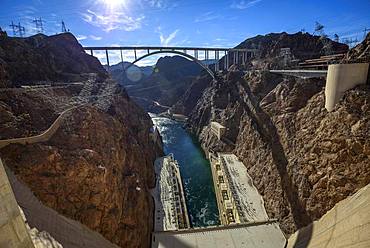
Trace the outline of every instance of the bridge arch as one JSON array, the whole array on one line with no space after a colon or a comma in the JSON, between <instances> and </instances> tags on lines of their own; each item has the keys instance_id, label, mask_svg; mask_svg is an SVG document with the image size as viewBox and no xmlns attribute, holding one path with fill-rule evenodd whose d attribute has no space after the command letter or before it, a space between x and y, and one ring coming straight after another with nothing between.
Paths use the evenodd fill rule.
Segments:
<instances>
[{"instance_id":1,"label":"bridge arch","mask_svg":"<svg viewBox=\"0 0 370 248\"><path fill-rule=\"evenodd\" d=\"M196 58L195 57L188 54L187 53L173 50L159 50L161 51L157 51L151 52L142 56L131 63L126 69L126 70L139 61L150 56L163 53L170 53L180 55L189 59L197 63L198 64L210 74L213 79L215 79L215 76L212 70L209 69L206 65Z\"/></svg>"}]
</instances>

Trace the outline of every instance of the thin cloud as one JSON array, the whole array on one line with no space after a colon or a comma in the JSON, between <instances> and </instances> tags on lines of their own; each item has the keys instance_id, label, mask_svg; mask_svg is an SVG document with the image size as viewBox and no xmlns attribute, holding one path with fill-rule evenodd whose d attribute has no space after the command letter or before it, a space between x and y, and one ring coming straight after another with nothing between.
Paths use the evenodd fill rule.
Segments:
<instances>
[{"instance_id":1,"label":"thin cloud","mask_svg":"<svg viewBox=\"0 0 370 248\"><path fill-rule=\"evenodd\" d=\"M249 8L257 4L263 0L254 0L250 1L242 0L241 1L235 2L232 3L230 7L234 9L239 9L241 10Z\"/></svg>"},{"instance_id":2,"label":"thin cloud","mask_svg":"<svg viewBox=\"0 0 370 248\"><path fill-rule=\"evenodd\" d=\"M87 10L87 12L81 14L83 20L88 23L92 25L100 28L106 32L109 32L114 30L118 30L133 31L142 28L142 21L144 20L145 16L142 15L136 18L127 15L126 13L117 11L109 14L108 15L100 14L91 10Z\"/></svg>"},{"instance_id":3,"label":"thin cloud","mask_svg":"<svg viewBox=\"0 0 370 248\"><path fill-rule=\"evenodd\" d=\"M217 42L223 41L227 41L227 39L223 38L216 38L215 41L219 41Z\"/></svg>"},{"instance_id":4,"label":"thin cloud","mask_svg":"<svg viewBox=\"0 0 370 248\"><path fill-rule=\"evenodd\" d=\"M160 33L160 42L162 46L168 46L172 43L171 42L176 36L179 31L179 29L178 29L174 31L166 37L164 34L159 31Z\"/></svg>"},{"instance_id":5,"label":"thin cloud","mask_svg":"<svg viewBox=\"0 0 370 248\"><path fill-rule=\"evenodd\" d=\"M173 1L165 0L141 0L140 3L141 7L144 8L148 6L152 8L162 9L169 10L174 9L172 8L178 7L178 3Z\"/></svg>"},{"instance_id":6,"label":"thin cloud","mask_svg":"<svg viewBox=\"0 0 370 248\"><path fill-rule=\"evenodd\" d=\"M76 38L79 42L80 41L84 40L88 38L86 35L77 35Z\"/></svg>"},{"instance_id":7,"label":"thin cloud","mask_svg":"<svg viewBox=\"0 0 370 248\"><path fill-rule=\"evenodd\" d=\"M97 41L102 39L102 37L93 35L89 35L89 38L93 40Z\"/></svg>"},{"instance_id":8,"label":"thin cloud","mask_svg":"<svg viewBox=\"0 0 370 248\"><path fill-rule=\"evenodd\" d=\"M211 12L208 12L204 14L203 14L196 18L194 22L198 23L199 22L204 22L211 21L217 19L219 19L221 16L217 14L213 13L215 12L209 11Z\"/></svg>"},{"instance_id":9,"label":"thin cloud","mask_svg":"<svg viewBox=\"0 0 370 248\"><path fill-rule=\"evenodd\" d=\"M160 8L165 7L165 4L163 0L149 0L147 1L150 6L153 7Z\"/></svg>"}]
</instances>

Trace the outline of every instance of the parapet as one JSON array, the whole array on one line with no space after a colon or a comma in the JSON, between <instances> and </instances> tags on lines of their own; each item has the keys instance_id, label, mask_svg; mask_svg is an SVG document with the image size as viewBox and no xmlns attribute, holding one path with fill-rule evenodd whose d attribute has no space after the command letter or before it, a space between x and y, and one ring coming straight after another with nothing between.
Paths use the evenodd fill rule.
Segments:
<instances>
[{"instance_id":1,"label":"parapet","mask_svg":"<svg viewBox=\"0 0 370 248\"><path fill-rule=\"evenodd\" d=\"M353 64L337 64L329 65L328 69L326 85L325 90L325 107L330 113L334 108L336 103L338 103L343 96L345 91L353 88L358 85L362 84L366 84L367 80L368 73L369 67L369 63L355 63Z\"/></svg>"}]
</instances>

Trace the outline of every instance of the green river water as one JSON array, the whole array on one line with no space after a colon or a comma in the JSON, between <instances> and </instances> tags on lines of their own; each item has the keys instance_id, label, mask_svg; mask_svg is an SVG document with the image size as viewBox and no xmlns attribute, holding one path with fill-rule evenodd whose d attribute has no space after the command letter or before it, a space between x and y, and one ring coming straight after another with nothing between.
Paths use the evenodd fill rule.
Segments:
<instances>
[{"instance_id":1,"label":"green river water","mask_svg":"<svg viewBox=\"0 0 370 248\"><path fill-rule=\"evenodd\" d=\"M184 185L185 194L190 221L193 227L201 227L219 224L217 204L213 186L212 176L209 162L206 158L199 144L186 130L182 128L182 123L163 117L157 117L151 114L153 123L158 129L163 139L165 154L173 153L176 160L178 161L182 178Z\"/></svg>"}]
</instances>

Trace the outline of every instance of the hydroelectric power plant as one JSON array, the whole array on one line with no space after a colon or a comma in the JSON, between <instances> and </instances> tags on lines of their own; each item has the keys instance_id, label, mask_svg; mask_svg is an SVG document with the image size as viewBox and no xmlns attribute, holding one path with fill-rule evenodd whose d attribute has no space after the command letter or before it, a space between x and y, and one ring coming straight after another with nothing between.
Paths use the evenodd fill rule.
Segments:
<instances>
[{"instance_id":1,"label":"hydroelectric power plant","mask_svg":"<svg viewBox=\"0 0 370 248\"><path fill-rule=\"evenodd\" d=\"M98 0L94 1L64 0L42 1L2 0L0 11L0 248L286 248L370 248L370 36L369 1L306 1L226 0L222 1L192 0Z\"/></svg>"}]
</instances>

